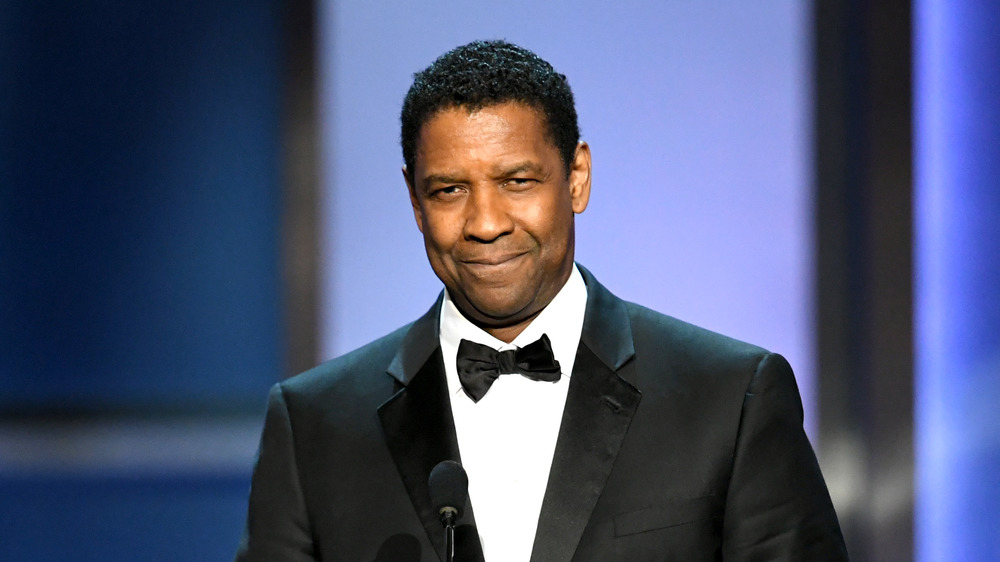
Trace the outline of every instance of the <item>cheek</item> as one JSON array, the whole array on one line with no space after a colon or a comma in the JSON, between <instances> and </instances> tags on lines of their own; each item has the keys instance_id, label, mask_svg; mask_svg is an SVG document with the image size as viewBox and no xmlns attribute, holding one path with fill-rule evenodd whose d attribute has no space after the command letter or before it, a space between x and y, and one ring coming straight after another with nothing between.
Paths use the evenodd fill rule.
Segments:
<instances>
[{"instance_id":1,"label":"cheek","mask_svg":"<svg viewBox=\"0 0 1000 562\"><path fill-rule=\"evenodd\" d=\"M460 234L455 227L455 223L446 217L425 214L423 218L423 227L422 231L426 245L437 253L441 253L446 252L452 248L457 240L456 236Z\"/></svg>"},{"instance_id":2,"label":"cheek","mask_svg":"<svg viewBox=\"0 0 1000 562\"><path fill-rule=\"evenodd\" d=\"M560 251L565 248L572 233L573 216L571 210L562 205L552 205L550 206L538 206L531 217L532 231L538 243L542 245L544 251Z\"/></svg>"},{"instance_id":3,"label":"cheek","mask_svg":"<svg viewBox=\"0 0 1000 562\"><path fill-rule=\"evenodd\" d=\"M559 221L555 213L557 206L548 201L535 201L520 208L518 212L519 221L527 231L540 241L551 238L553 233L559 229L558 225Z\"/></svg>"}]
</instances>

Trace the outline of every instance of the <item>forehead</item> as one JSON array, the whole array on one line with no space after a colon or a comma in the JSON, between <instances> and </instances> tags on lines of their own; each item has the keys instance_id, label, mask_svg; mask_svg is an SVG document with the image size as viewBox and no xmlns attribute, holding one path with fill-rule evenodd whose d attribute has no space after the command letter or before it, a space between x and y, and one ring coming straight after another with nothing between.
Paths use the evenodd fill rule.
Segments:
<instances>
[{"instance_id":1,"label":"forehead","mask_svg":"<svg viewBox=\"0 0 1000 562\"><path fill-rule=\"evenodd\" d=\"M548 133L548 128L542 113L529 105L516 102L510 102L471 110L462 106L443 109L436 112L421 127L416 146L416 168L421 168L492 162L496 163L509 158L549 159L552 155L558 156L558 152Z\"/></svg>"}]
</instances>

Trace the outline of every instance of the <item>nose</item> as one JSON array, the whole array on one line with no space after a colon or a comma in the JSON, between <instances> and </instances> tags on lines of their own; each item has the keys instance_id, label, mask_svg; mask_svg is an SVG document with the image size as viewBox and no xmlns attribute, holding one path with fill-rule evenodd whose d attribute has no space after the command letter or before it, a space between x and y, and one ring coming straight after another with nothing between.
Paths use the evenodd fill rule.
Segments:
<instances>
[{"instance_id":1,"label":"nose","mask_svg":"<svg viewBox=\"0 0 1000 562\"><path fill-rule=\"evenodd\" d=\"M492 187L485 187L472 190L472 196L467 199L466 217L464 227L464 235L467 239L486 243L494 241L503 236L513 231L514 224L510 214L510 203L500 190Z\"/></svg>"}]
</instances>

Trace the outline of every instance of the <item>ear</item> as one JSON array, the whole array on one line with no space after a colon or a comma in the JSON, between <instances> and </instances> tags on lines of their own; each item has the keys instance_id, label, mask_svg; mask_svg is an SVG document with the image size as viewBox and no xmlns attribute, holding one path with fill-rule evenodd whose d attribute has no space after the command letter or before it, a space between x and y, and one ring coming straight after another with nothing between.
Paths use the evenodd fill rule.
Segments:
<instances>
[{"instance_id":1,"label":"ear","mask_svg":"<svg viewBox=\"0 0 1000 562\"><path fill-rule=\"evenodd\" d=\"M408 189L411 204L416 222L419 230L423 234L423 219L419 203L414 186L408 173L406 165L404 165L401 170Z\"/></svg>"},{"instance_id":2,"label":"ear","mask_svg":"<svg viewBox=\"0 0 1000 562\"><path fill-rule=\"evenodd\" d=\"M591 186L591 169L592 165L590 148L586 142L580 142L577 146L570 171L570 175L569 179L573 212L577 214L582 213L586 208L589 202Z\"/></svg>"}]
</instances>

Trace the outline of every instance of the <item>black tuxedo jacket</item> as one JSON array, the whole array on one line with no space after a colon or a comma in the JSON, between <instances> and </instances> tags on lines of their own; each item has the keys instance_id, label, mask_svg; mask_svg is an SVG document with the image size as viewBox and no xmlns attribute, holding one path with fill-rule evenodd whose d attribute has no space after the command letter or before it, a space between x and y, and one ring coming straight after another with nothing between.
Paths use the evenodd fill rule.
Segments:
<instances>
[{"instance_id":1,"label":"black tuxedo jacket","mask_svg":"<svg viewBox=\"0 0 1000 562\"><path fill-rule=\"evenodd\" d=\"M801 404L792 371L782 357L617 299L581 268L588 290L586 316L533 549L532 562L680 560L845 560L847 556L837 519L810 444L803 431ZM377 341L273 387L250 494L247 529L236 560L270 561L343 560L427 561L443 559L443 529L428 500L427 478L433 466L444 459L460 459L438 338L439 302L419 320ZM482 560L473 514L468 513L457 531L456 561Z\"/></svg>"}]
</instances>

